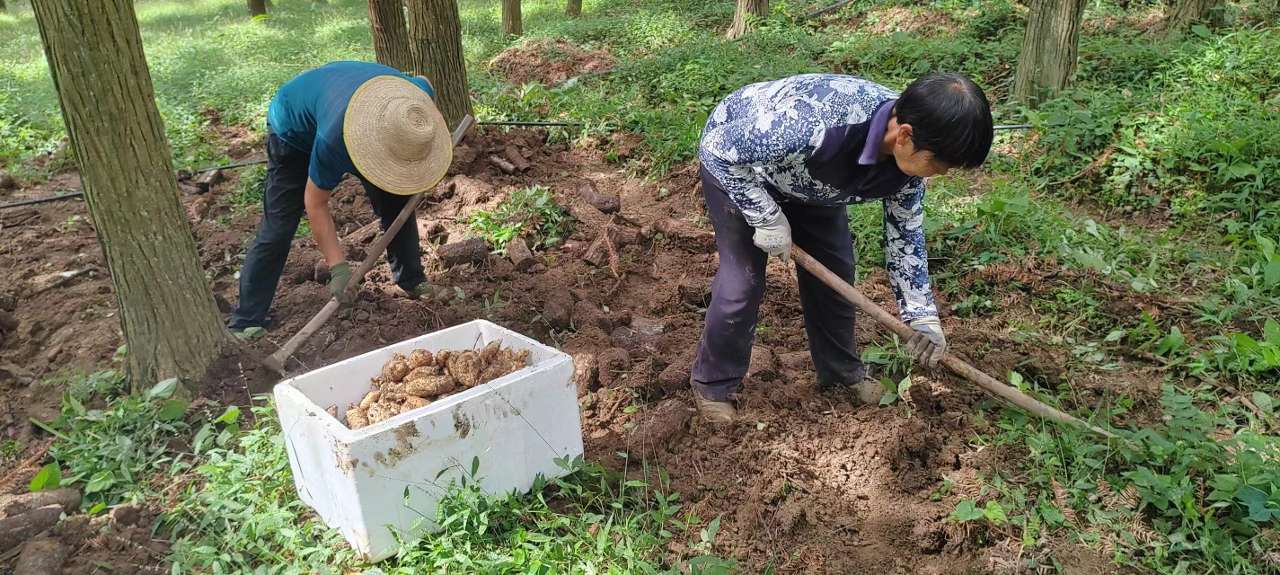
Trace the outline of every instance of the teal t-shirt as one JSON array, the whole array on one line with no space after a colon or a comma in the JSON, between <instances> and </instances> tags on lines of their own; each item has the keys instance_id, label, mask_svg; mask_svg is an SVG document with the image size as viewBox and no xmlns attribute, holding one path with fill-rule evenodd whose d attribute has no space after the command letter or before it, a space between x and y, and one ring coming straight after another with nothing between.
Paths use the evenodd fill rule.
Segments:
<instances>
[{"instance_id":1,"label":"teal t-shirt","mask_svg":"<svg viewBox=\"0 0 1280 575\"><path fill-rule=\"evenodd\" d=\"M271 101L267 116L268 129L288 144L304 152L310 152L309 177L318 187L328 190L335 188L346 173L356 174L355 167L348 153L343 136L343 123L348 102L358 88L366 81L377 76L390 75L403 77L423 89L433 99L434 91L428 82L381 64L352 61L338 61L301 73L282 86Z\"/></svg>"}]
</instances>

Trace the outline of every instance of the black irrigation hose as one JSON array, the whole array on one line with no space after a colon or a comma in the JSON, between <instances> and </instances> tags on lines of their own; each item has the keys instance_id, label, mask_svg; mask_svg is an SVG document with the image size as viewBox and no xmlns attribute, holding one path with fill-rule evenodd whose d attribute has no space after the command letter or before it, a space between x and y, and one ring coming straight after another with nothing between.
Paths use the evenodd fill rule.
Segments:
<instances>
[{"instance_id":1,"label":"black irrigation hose","mask_svg":"<svg viewBox=\"0 0 1280 575\"><path fill-rule=\"evenodd\" d=\"M17 201L0 205L0 210L4 210L21 206L37 204L67 199L75 198L83 196L83 192L72 192L70 193L58 194L50 196Z\"/></svg>"},{"instance_id":2,"label":"black irrigation hose","mask_svg":"<svg viewBox=\"0 0 1280 575\"><path fill-rule=\"evenodd\" d=\"M522 121L514 120L510 121L498 120L482 121L476 122L480 125L511 126L581 126L584 124L580 122L552 121L544 121L536 120Z\"/></svg>"}]
</instances>

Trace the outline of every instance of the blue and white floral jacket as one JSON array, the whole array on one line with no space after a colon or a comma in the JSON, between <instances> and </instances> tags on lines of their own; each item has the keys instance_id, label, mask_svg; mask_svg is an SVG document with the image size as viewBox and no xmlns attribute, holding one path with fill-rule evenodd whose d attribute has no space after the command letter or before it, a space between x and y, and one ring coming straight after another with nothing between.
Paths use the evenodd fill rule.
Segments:
<instances>
[{"instance_id":1,"label":"blue and white floral jacket","mask_svg":"<svg viewBox=\"0 0 1280 575\"><path fill-rule=\"evenodd\" d=\"M794 202L810 205L837 205L881 199L884 207L886 267L904 322L937 314L929 278L923 224L924 179L903 174L892 159L878 161L877 154L897 93L883 86L857 77L831 74L808 74L745 86L731 94L714 109L703 132L699 156L703 165L722 185L750 225L757 226L775 219L781 212L778 202Z\"/></svg>"}]
</instances>

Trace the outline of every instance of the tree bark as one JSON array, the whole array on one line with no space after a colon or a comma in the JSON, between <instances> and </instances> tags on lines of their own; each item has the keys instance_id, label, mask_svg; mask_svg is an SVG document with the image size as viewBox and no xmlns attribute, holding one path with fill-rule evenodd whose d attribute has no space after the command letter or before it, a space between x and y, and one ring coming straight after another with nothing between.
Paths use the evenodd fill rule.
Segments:
<instances>
[{"instance_id":1,"label":"tree bark","mask_svg":"<svg viewBox=\"0 0 1280 575\"><path fill-rule=\"evenodd\" d=\"M369 15L376 58L379 63L404 71L413 71L413 60L409 48L409 42L404 10L403 0L369 0Z\"/></svg>"},{"instance_id":2,"label":"tree bark","mask_svg":"<svg viewBox=\"0 0 1280 575\"><path fill-rule=\"evenodd\" d=\"M1205 22L1212 26L1221 24L1222 0L1171 0L1166 12L1166 16L1163 25L1164 33L1177 33L1184 32L1197 22Z\"/></svg>"},{"instance_id":3,"label":"tree bark","mask_svg":"<svg viewBox=\"0 0 1280 575\"><path fill-rule=\"evenodd\" d=\"M254 17L267 14L266 0L247 0L247 4L250 16Z\"/></svg>"},{"instance_id":4,"label":"tree bark","mask_svg":"<svg viewBox=\"0 0 1280 575\"><path fill-rule=\"evenodd\" d=\"M1085 0L1031 0L1024 38L1013 83L1013 96L1020 102L1032 106L1057 93L1067 86L1076 67L1080 29Z\"/></svg>"},{"instance_id":5,"label":"tree bark","mask_svg":"<svg viewBox=\"0 0 1280 575\"><path fill-rule=\"evenodd\" d=\"M128 348L126 371L136 391L169 376L191 381L201 378L232 339L221 321L197 253L195 242L180 201L169 149L142 46L132 0L32 0L34 12L93 223L115 286L122 329Z\"/></svg>"},{"instance_id":6,"label":"tree bark","mask_svg":"<svg viewBox=\"0 0 1280 575\"><path fill-rule=\"evenodd\" d=\"M450 128L454 128L463 117L471 113L471 107L462 48L460 20L456 0L407 0L410 51L412 55L414 73L427 77L437 92L437 104Z\"/></svg>"},{"instance_id":7,"label":"tree bark","mask_svg":"<svg viewBox=\"0 0 1280 575\"><path fill-rule=\"evenodd\" d=\"M727 39L738 39L750 31L750 22L751 18L761 19L767 17L769 12L769 0L737 0L734 18L732 23L726 34Z\"/></svg>"},{"instance_id":8,"label":"tree bark","mask_svg":"<svg viewBox=\"0 0 1280 575\"><path fill-rule=\"evenodd\" d=\"M505 35L510 36L522 36L522 28L521 0L502 0L501 17L502 28Z\"/></svg>"},{"instance_id":9,"label":"tree bark","mask_svg":"<svg viewBox=\"0 0 1280 575\"><path fill-rule=\"evenodd\" d=\"M581 16L582 6L582 0L567 0L565 11L567 16L575 18Z\"/></svg>"}]
</instances>

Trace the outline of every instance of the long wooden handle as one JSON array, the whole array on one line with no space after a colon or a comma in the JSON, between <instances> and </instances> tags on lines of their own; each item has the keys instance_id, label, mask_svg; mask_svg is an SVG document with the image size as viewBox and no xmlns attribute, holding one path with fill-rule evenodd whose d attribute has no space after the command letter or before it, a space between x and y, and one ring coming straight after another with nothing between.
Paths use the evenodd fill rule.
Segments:
<instances>
[{"instance_id":1,"label":"long wooden handle","mask_svg":"<svg viewBox=\"0 0 1280 575\"><path fill-rule=\"evenodd\" d=\"M955 373L995 396L1039 417L1080 427L1109 438L1118 438L1115 434L1043 403L1024 393L995 379L956 356L948 353L940 362ZM791 257L803 268L881 324L905 341L915 334L912 328L879 306L800 248L792 245Z\"/></svg>"},{"instance_id":2,"label":"long wooden handle","mask_svg":"<svg viewBox=\"0 0 1280 575\"><path fill-rule=\"evenodd\" d=\"M378 237L368 250L364 259L352 275L344 289L349 292L354 289L377 263L382 254L409 218L415 214L417 208L426 195L425 191L411 196L394 221ZM267 367L283 375L285 361L295 353L297 349L325 324L342 305L338 298L331 298L317 314L273 354L262 361ZM459 123L452 135L452 143L456 147L474 123L474 118L467 114Z\"/></svg>"}]
</instances>

